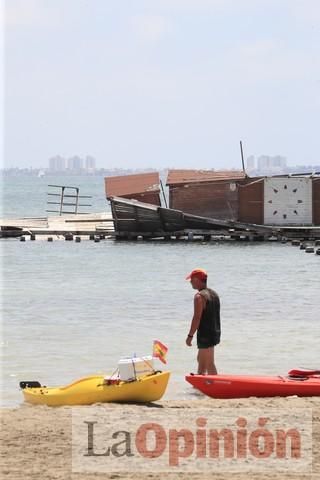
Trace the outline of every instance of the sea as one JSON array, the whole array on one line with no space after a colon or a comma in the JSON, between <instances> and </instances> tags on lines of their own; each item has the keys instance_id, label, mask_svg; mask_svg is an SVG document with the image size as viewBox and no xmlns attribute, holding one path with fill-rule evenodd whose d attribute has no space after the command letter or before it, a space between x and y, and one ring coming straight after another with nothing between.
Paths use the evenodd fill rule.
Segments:
<instances>
[{"instance_id":1,"label":"sea","mask_svg":"<svg viewBox=\"0 0 320 480\"><path fill-rule=\"evenodd\" d=\"M192 399L197 394L184 380L185 375L196 370L197 349L194 340L191 348L184 344L192 318L194 292L185 277L194 268L201 267L208 271L208 284L220 295L222 333L221 344L215 348L216 365L220 373L284 375L292 368L301 367L320 368L320 256L306 253L298 248L278 242L263 242L259 243L222 241L196 242L180 241L118 242L110 239L95 243L90 240L79 243L60 241L49 243L41 240L21 242L17 239L1 239L0 243L1 253L1 289L2 293L1 352L2 357L1 406L18 406L24 400L18 382L36 380L48 386L65 385L80 377L97 373L110 374L116 369L119 359L125 357L151 355L153 340L159 340L168 347L166 365L155 359L155 368L170 370L172 374L164 399ZM81 194L91 196L89 212L105 212L110 210L104 191L103 176L53 177L14 176L1 178L2 218L47 216L47 200L48 184L78 186Z\"/></svg>"}]
</instances>

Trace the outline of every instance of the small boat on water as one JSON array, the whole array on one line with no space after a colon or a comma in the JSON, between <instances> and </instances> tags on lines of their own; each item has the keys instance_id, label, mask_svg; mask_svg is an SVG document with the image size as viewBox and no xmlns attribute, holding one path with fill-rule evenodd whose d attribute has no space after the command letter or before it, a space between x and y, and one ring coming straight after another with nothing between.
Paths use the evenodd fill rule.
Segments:
<instances>
[{"instance_id":1,"label":"small boat on water","mask_svg":"<svg viewBox=\"0 0 320 480\"><path fill-rule=\"evenodd\" d=\"M320 370L302 369L291 370L286 376L275 376L231 375L204 375L190 374L184 378L194 387L203 393L211 397L225 399L236 398L259 397L270 397L279 396L283 397L295 395L298 396L320 396Z\"/></svg>"},{"instance_id":2,"label":"small boat on water","mask_svg":"<svg viewBox=\"0 0 320 480\"><path fill-rule=\"evenodd\" d=\"M20 386L26 401L33 404L53 406L89 405L94 403L117 402L124 403L135 402L140 403L156 401L160 399L164 394L169 380L170 372L155 371L155 372L142 376L131 381L122 381L118 378L107 378L101 375L94 375L81 378L68 385L60 387L46 387L35 381L28 381L20 382Z\"/></svg>"}]
</instances>

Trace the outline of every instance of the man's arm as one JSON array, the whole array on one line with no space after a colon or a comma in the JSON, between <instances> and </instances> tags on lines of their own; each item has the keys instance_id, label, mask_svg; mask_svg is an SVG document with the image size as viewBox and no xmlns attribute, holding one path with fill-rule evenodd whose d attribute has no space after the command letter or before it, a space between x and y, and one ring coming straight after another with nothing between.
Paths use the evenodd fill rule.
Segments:
<instances>
[{"instance_id":1,"label":"man's arm","mask_svg":"<svg viewBox=\"0 0 320 480\"><path fill-rule=\"evenodd\" d=\"M194 334L197 330L199 326L204 306L202 296L198 293L197 293L194 298L194 313L191 325L188 336L187 335L186 344L191 347L192 338Z\"/></svg>"}]
</instances>

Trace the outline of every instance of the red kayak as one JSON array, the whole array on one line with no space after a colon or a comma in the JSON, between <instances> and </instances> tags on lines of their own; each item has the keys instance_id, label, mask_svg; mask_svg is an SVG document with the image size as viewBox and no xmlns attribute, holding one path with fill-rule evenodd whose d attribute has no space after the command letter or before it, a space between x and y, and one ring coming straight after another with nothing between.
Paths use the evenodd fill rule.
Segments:
<instances>
[{"instance_id":1,"label":"red kayak","mask_svg":"<svg viewBox=\"0 0 320 480\"><path fill-rule=\"evenodd\" d=\"M203 393L214 398L235 398L258 397L269 397L280 396L284 397L293 395L302 396L320 396L320 370L295 369L290 371L287 376L265 376L217 375L204 375L190 374L185 377L188 382Z\"/></svg>"}]
</instances>

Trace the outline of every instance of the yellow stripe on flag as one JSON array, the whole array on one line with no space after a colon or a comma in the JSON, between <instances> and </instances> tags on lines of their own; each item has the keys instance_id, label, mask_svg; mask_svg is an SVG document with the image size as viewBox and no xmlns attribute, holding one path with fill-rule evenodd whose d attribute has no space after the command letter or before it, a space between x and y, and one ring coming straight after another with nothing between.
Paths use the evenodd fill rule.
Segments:
<instances>
[{"instance_id":1,"label":"yellow stripe on flag","mask_svg":"<svg viewBox=\"0 0 320 480\"><path fill-rule=\"evenodd\" d=\"M159 360L166 364L166 354L168 350L168 348L158 340L155 340L153 343L153 357L159 358Z\"/></svg>"}]
</instances>

